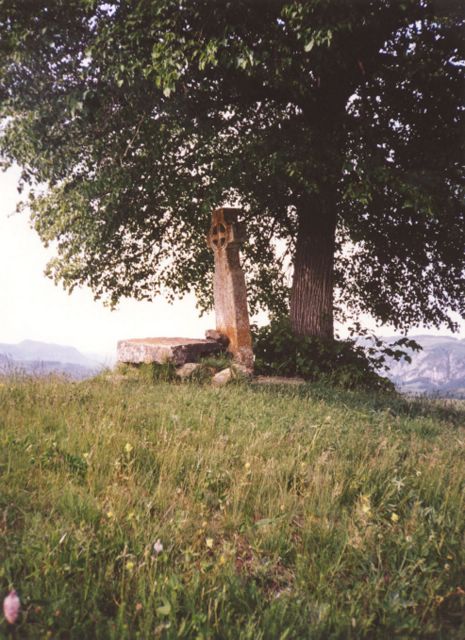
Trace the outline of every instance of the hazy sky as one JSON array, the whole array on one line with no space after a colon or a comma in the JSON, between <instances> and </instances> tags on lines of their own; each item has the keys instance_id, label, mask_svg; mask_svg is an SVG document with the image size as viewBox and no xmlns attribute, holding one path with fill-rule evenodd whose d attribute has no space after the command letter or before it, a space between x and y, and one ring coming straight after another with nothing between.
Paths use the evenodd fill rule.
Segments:
<instances>
[{"instance_id":1,"label":"hazy sky","mask_svg":"<svg viewBox=\"0 0 465 640\"><path fill-rule=\"evenodd\" d=\"M75 346L81 350L114 353L117 340L132 337L163 336L203 337L205 330L215 326L213 313L200 318L195 306L195 298L189 297L171 306L161 298L151 303L127 300L122 302L116 311L111 311L93 298L89 289L75 290L70 296L43 275L46 262L52 253L43 247L35 232L30 229L26 214L12 214L19 198L16 187L19 174L18 170L12 169L0 175L0 342L15 343L25 339L31 339ZM377 331L382 335L389 335L393 331L388 326ZM459 337L465 338L465 322L462 322ZM427 332L422 329L411 333Z\"/></svg>"},{"instance_id":2,"label":"hazy sky","mask_svg":"<svg viewBox=\"0 0 465 640\"><path fill-rule=\"evenodd\" d=\"M115 349L117 340L130 337L171 336L203 337L205 330L214 327L213 313L200 318L195 306L195 299L191 296L171 306L161 298L152 303L124 300L115 311L111 311L100 302L94 300L89 289L76 290L70 295L43 275L44 267L53 252L44 248L35 232L30 228L26 213L10 215L14 210L19 197L16 188L19 172L14 169L0 175L0 342L13 343L28 339L72 345L82 350L113 353Z\"/></svg>"}]
</instances>

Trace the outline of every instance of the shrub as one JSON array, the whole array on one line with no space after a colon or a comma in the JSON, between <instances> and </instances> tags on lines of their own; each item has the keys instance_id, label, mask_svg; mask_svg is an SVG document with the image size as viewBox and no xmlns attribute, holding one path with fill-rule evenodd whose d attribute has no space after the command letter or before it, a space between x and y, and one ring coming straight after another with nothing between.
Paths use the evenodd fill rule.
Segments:
<instances>
[{"instance_id":1,"label":"shrub","mask_svg":"<svg viewBox=\"0 0 465 640\"><path fill-rule=\"evenodd\" d=\"M357 345L353 340L336 340L296 335L292 330L288 318L276 318L269 325L262 327L253 326L252 330L254 339L255 367L256 373L267 375L298 376L310 381L319 381L339 386L348 389L372 389L388 391L394 391L394 385L376 372L376 361L368 357L362 347Z\"/></svg>"}]
</instances>

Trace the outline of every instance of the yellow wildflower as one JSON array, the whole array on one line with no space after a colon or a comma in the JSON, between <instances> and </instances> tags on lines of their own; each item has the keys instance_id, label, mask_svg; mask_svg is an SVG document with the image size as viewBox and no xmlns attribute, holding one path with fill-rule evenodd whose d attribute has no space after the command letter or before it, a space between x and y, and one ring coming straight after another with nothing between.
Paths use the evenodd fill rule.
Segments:
<instances>
[{"instance_id":1,"label":"yellow wildflower","mask_svg":"<svg viewBox=\"0 0 465 640\"><path fill-rule=\"evenodd\" d=\"M371 512L371 505L369 496L365 495L361 495L361 510L363 514L369 515Z\"/></svg>"}]
</instances>

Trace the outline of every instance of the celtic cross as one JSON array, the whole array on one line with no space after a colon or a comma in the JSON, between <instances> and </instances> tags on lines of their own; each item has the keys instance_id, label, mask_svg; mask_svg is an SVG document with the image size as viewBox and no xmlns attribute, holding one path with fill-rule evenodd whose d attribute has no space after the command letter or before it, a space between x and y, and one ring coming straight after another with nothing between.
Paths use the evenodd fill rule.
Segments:
<instances>
[{"instance_id":1,"label":"celtic cross","mask_svg":"<svg viewBox=\"0 0 465 640\"><path fill-rule=\"evenodd\" d=\"M214 298L216 321L216 330L230 339L228 349L232 354L235 361L245 366L249 369L253 369L253 356L247 302L245 278L240 262L240 246L244 240L245 232L244 225L237 222L239 210L231 208L221 208L213 211L211 225L207 238L208 246L213 250L215 262L214 289Z\"/></svg>"}]
</instances>

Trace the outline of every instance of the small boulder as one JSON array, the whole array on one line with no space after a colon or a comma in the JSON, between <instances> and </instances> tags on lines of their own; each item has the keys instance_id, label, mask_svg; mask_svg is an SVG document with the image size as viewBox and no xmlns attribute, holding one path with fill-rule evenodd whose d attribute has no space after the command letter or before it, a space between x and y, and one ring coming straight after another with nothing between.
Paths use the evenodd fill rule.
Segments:
<instances>
[{"instance_id":1,"label":"small boulder","mask_svg":"<svg viewBox=\"0 0 465 640\"><path fill-rule=\"evenodd\" d=\"M222 370L213 376L212 381L213 386L223 386L227 384L233 380L242 379L248 379L252 377L252 371L248 368L242 365L235 363L230 367Z\"/></svg>"},{"instance_id":2,"label":"small boulder","mask_svg":"<svg viewBox=\"0 0 465 640\"><path fill-rule=\"evenodd\" d=\"M191 377L196 370L202 366L198 363L186 363L180 367L176 370L176 375L182 379L186 379Z\"/></svg>"},{"instance_id":3,"label":"small boulder","mask_svg":"<svg viewBox=\"0 0 465 640\"><path fill-rule=\"evenodd\" d=\"M227 368L215 374L212 379L212 384L218 387L223 386L229 383L234 377L233 373L232 368Z\"/></svg>"},{"instance_id":4,"label":"small boulder","mask_svg":"<svg viewBox=\"0 0 465 640\"><path fill-rule=\"evenodd\" d=\"M302 378L296 377L269 376L268 376L258 376L254 378L253 383L259 385L279 385L296 386L305 384L306 380Z\"/></svg>"}]
</instances>

